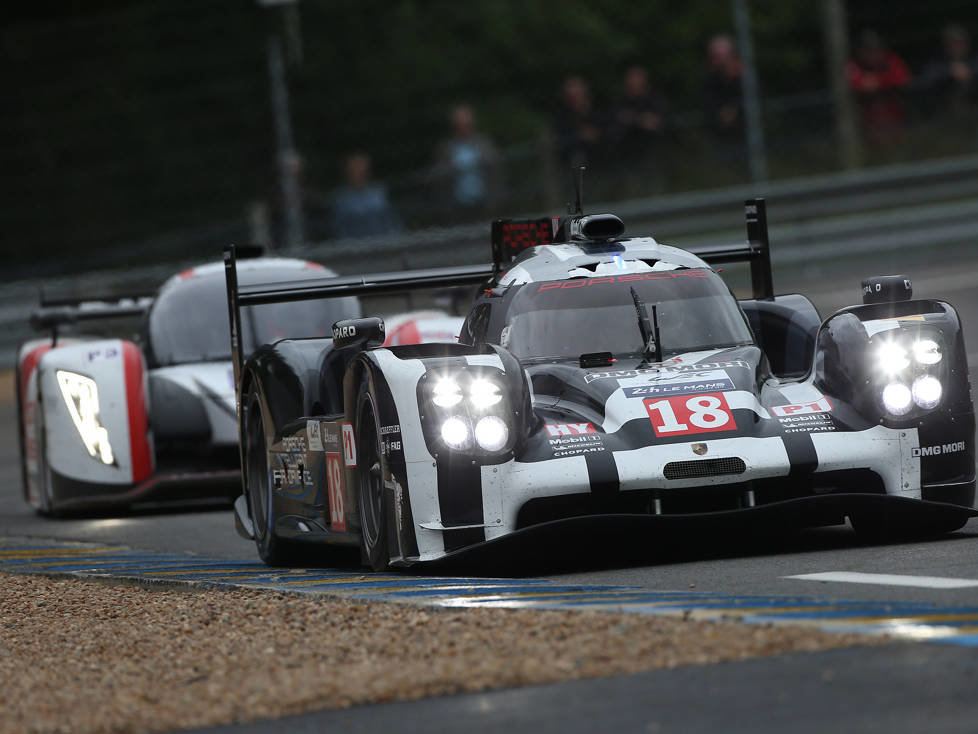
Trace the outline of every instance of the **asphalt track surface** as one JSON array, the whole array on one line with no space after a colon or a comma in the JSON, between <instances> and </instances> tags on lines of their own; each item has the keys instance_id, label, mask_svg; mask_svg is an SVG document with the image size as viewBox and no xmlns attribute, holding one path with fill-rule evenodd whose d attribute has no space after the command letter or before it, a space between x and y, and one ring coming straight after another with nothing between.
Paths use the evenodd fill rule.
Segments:
<instances>
[{"instance_id":1,"label":"asphalt track surface","mask_svg":"<svg viewBox=\"0 0 978 734\"><path fill-rule=\"evenodd\" d=\"M885 647L791 656L601 680L577 682L309 715L227 729L238 731L376 731L455 731L463 727L470 731L588 731L597 728L626 731L695 731L718 727L725 731L943 731L975 731L978 717L974 688L978 680L978 661L972 648L920 643L903 643ZM947 606L978 606L978 520L972 520L964 529L940 541L870 546L859 541L847 526L760 537L681 535L622 553L587 547L589 539L583 537L575 550L544 548L525 563L490 565L484 572L543 576L565 584L620 584L660 591L694 590L724 594L802 595L830 601L927 602ZM227 560L254 561L254 546L236 535L227 509L132 513L122 516L48 520L35 516L21 500L13 405L0 402L0 508L0 536L45 537L137 546L168 553L192 552ZM972 371L978 370L978 261L929 264L923 258L939 259L940 253L921 254L916 264L882 262L843 277L810 270L790 280L775 278L780 291L794 286L812 296L823 315L857 300L860 275L876 272L911 272L917 296L943 298L956 306L962 318ZM836 576L826 581L790 577L832 573L881 575L873 578ZM975 584L944 588L947 579L972 580Z\"/></svg>"}]
</instances>

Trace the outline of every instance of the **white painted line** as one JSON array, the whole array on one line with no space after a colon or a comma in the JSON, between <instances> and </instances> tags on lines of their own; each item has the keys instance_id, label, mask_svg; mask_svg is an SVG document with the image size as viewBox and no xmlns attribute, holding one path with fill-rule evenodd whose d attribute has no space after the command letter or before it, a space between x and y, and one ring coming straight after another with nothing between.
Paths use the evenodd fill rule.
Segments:
<instances>
[{"instance_id":1,"label":"white painted line","mask_svg":"<svg viewBox=\"0 0 978 734\"><path fill-rule=\"evenodd\" d=\"M782 578L829 582L855 583L942 589L949 589L973 587L978 587L978 580L940 577L886 574L877 574L853 572L823 572L819 573L786 576Z\"/></svg>"}]
</instances>

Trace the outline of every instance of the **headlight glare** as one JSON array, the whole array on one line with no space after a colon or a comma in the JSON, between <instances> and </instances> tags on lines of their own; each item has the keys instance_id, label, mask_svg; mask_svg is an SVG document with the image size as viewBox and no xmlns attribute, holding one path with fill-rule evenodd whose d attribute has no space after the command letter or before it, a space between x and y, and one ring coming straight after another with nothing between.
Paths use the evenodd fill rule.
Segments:
<instances>
[{"instance_id":1,"label":"headlight glare","mask_svg":"<svg viewBox=\"0 0 978 734\"><path fill-rule=\"evenodd\" d=\"M480 447L487 451L498 451L505 445L509 437L509 430L505 421L497 416L485 416L478 421L475 427L475 438Z\"/></svg>"},{"instance_id":2,"label":"headlight glare","mask_svg":"<svg viewBox=\"0 0 978 734\"><path fill-rule=\"evenodd\" d=\"M919 363L925 365L933 365L939 363L943 356L937 343L931 339L921 339L913 344L913 349L914 359Z\"/></svg>"},{"instance_id":3,"label":"headlight glare","mask_svg":"<svg viewBox=\"0 0 978 734\"><path fill-rule=\"evenodd\" d=\"M478 409L485 409L495 405L501 402L502 396L499 385L495 382L485 378L476 378L471 383L469 387L469 398L473 406Z\"/></svg>"},{"instance_id":4,"label":"headlight glare","mask_svg":"<svg viewBox=\"0 0 978 734\"><path fill-rule=\"evenodd\" d=\"M468 424L464 419L458 416L452 416L443 422L441 428L441 436L443 441L450 447L456 449L462 449L467 447L470 442L470 433Z\"/></svg>"},{"instance_id":5,"label":"headlight glare","mask_svg":"<svg viewBox=\"0 0 978 734\"><path fill-rule=\"evenodd\" d=\"M462 392L457 381L449 377L442 377L435 383L432 394L432 400L438 407L448 408L456 406L463 398Z\"/></svg>"},{"instance_id":6,"label":"headlight glare","mask_svg":"<svg viewBox=\"0 0 978 734\"><path fill-rule=\"evenodd\" d=\"M940 401L942 394L942 384L938 379L930 375L922 375L914 380L911 390L913 402L923 409L931 409L937 406Z\"/></svg>"},{"instance_id":7,"label":"headlight glare","mask_svg":"<svg viewBox=\"0 0 978 734\"><path fill-rule=\"evenodd\" d=\"M889 375L896 375L910 365L906 350L903 346L893 341L888 341L880 344L877 351L877 358L879 366L883 372Z\"/></svg>"},{"instance_id":8,"label":"headlight glare","mask_svg":"<svg viewBox=\"0 0 978 734\"><path fill-rule=\"evenodd\" d=\"M882 392L882 401L884 406L888 412L895 416L902 416L909 412L913 403L911 390L901 383L897 382L893 382L885 386Z\"/></svg>"},{"instance_id":9,"label":"headlight glare","mask_svg":"<svg viewBox=\"0 0 978 734\"><path fill-rule=\"evenodd\" d=\"M99 422L99 401L97 385L94 380L88 377L60 369L56 374L58 385L72 421L90 456L97 458L106 465L112 465L115 461L107 430Z\"/></svg>"}]
</instances>

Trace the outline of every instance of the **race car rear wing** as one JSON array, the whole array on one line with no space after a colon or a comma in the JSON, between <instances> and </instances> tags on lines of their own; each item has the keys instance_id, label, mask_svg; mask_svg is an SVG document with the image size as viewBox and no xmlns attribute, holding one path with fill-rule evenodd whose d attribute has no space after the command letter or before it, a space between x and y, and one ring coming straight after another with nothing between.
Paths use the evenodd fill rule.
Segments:
<instances>
[{"instance_id":1,"label":"race car rear wing","mask_svg":"<svg viewBox=\"0 0 978 734\"><path fill-rule=\"evenodd\" d=\"M104 296L68 297L49 297L41 290L40 295L40 306L31 313L28 320L29 325L36 331L52 331L52 340L57 341L58 327L88 321L101 321L112 319L139 317L143 315L152 303L152 296L140 294L122 295L118 293Z\"/></svg>"},{"instance_id":2,"label":"race car rear wing","mask_svg":"<svg viewBox=\"0 0 978 734\"><path fill-rule=\"evenodd\" d=\"M263 283L238 287L236 266L237 252L233 245L224 250L233 366L237 385L244 360L240 347L241 307L246 306L334 297L353 296L452 286L476 285L488 282L523 249L531 246L551 243L563 224L559 218L538 218L523 220L511 219L494 221L492 233L493 261L491 265L457 266L414 271L392 272L352 276L334 276L296 282ZM748 241L744 244L703 248L691 252L712 265L745 261L750 263L753 298L770 300L774 295L764 199L756 198L745 202Z\"/></svg>"},{"instance_id":3,"label":"race car rear wing","mask_svg":"<svg viewBox=\"0 0 978 734\"><path fill-rule=\"evenodd\" d=\"M488 282L494 272L490 265L461 266L350 276L333 276L299 281L238 285L236 264L237 256L236 247L232 245L224 250L225 272L226 276L233 366L236 386L245 360L240 348L241 308L247 306L338 297L368 295L453 286L477 285Z\"/></svg>"}]
</instances>

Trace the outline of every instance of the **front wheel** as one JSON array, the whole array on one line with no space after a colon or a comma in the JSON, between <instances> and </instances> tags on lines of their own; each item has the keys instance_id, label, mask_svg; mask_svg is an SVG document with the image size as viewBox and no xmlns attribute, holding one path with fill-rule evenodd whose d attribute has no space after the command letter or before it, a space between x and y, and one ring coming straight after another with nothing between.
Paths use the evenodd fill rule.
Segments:
<instances>
[{"instance_id":1,"label":"front wheel","mask_svg":"<svg viewBox=\"0 0 978 734\"><path fill-rule=\"evenodd\" d=\"M44 421L42 403L39 394L36 409L36 417L37 455L36 459L37 465L37 502L34 506L37 513L42 516L49 517L56 517L57 513L54 508L51 498L51 492L52 476L47 454L47 438L46 425ZM27 495L27 484L26 461L24 472L25 490Z\"/></svg>"},{"instance_id":2,"label":"front wheel","mask_svg":"<svg viewBox=\"0 0 978 734\"><path fill-rule=\"evenodd\" d=\"M361 530L361 545L363 560L376 571L384 571L390 567L390 556L388 543L390 506L389 493L385 491L384 478L385 467L375 402L370 392L367 378L365 375L358 392L356 418L356 432L358 456L357 481L358 506Z\"/></svg>"},{"instance_id":3,"label":"front wheel","mask_svg":"<svg viewBox=\"0 0 978 734\"><path fill-rule=\"evenodd\" d=\"M246 401L246 421L244 463L245 491L253 526L254 537L260 558L268 565L279 566L292 564L297 555L295 545L276 536L274 531L275 513L275 504L267 451L265 422L258 390L253 387L248 393Z\"/></svg>"}]
</instances>

